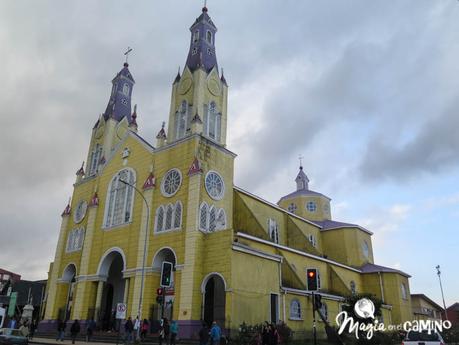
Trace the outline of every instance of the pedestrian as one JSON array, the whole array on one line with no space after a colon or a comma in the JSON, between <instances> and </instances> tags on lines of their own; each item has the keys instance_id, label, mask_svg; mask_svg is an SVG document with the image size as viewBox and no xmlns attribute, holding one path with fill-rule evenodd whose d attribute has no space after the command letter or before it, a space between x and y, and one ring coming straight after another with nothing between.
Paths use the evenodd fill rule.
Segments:
<instances>
[{"instance_id":1,"label":"pedestrian","mask_svg":"<svg viewBox=\"0 0 459 345\"><path fill-rule=\"evenodd\" d=\"M275 324L271 324L269 330L270 345L276 345L278 344L279 336L277 329Z\"/></svg>"},{"instance_id":2,"label":"pedestrian","mask_svg":"<svg viewBox=\"0 0 459 345\"><path fill-rule=\"evenodd\" d=\"M162 345L163 340L165 339L164 332L164 319L163 317L160 321L160 326L158 336L159 334L158 339L159 345Z\"/></svg>"},{"instance_id":3,"label":"pedestrian","mask_svg":"<svg viewBox=\"0 0 459 345\"><path fill-rule=\"evenodd\" d=\"M132 334L134 326L130 316L128 318L124 326L125 332L125 342L126 344L130 344L132 341Z\"/></svg>"},{"instance_id":4,"label":"pedestrian","mask_svg":"<svg viewBox=\"0 0 459 345\"><path fill-rule=\"evenodd\" d=\"M210 337L211 343L210 345L219 345L221 337L221 330L216 321L213 321L212 326L210 333Z\"/></svg>"},{"instance_id":5,"label":"pedestrian","mask_svg":"<svg viewBox=\"0 0 459 345\"><path fill-rule=\"evenodd\" d=\"M202 322L202 326L199 332L199 335L200 345L207 345L209 340L209 330L206 323L204 322Z\"/></svg>"},{"instance_id":6,"label":"pedestrian","mask_svg":"<svg viewBox=\"0 0 459 345\"><path fill-rule=\"evenodd\" d=\"M29 331L29 340L33 340L33 338L35 331L37 327L36 322L35 320L32 320L31 324L30 322Z\"/></svg>"},{"instance_id":7,"label":"pedestrian","mask_svg":"<svg viewBox=\"0 0 459 345\"><path fill-rule=\"evenodd\" d=\"M16 320L14 317L9 321L9 325L8 328L15 329L16 327Z\"/></svg>"},{"instance_id":8,"label":"pedestrian","mask_svg":"<svg viewBox=\"0 0 459 345\"><path fill-rule=\"evenodd\" d=\"M134 322L134 336L137 342L139 340L138 337L139 339L140 331L140 323L139 316L137 316Z\"/></svg>"},{"instance_id":9,"label":"pedestrian","mask_svg":"<svg viewBox=\"0 0 459 345\"><path fill-rule=\"evenodd\" d=\"M164 330L164 339L166 344L169 344L170 329L170 325L168 319L166 318L164 318L164 326L163 324Z\"/></svg>"},{"instance_id":10,"label":"pedestrian","mask_svg":"<svg viewBox=\"0 0 459 345\"><path fill-rule=\"evenodd\" d=\"M29 333L29 329L27 323L27 321L24 321L19 328L20 333L21 331L22 336L28 338Z\"/></svg>"},{"instance_id":11,"label":"pedestrian","mask_svg":"<svg viewBox=\"0 0 459 345\"><path fill-rule=\"evenodd\" d=\"M56 339L56 341L61 340L59 341L64 341L65 334L66 324L63 320L59 320L58 323L58 330L57 328L58 333Z\"/></svg>"},{"instance_id":12,"label":"pedestrian","mask_svg":"<svg viewBox=\"0 0 459 345\"><path fill-rule=\"evenodd\" d=\"M72 325L70 330L71 336L72 344L75 344L75 341L77 336L80 331L80 327L79 320L75 319L73 324Z\"/></svg>"},{"instance_id":13,"label":"pedestrian","mask_svg":"<svg viewBox=\"0 0 459 345\"><path fill-rule=\"evenodd\" d=\"M93 318L87 320L86 329L86 342L90 342L92 338L94 331L96 327L96 324Z\"/></svg>"},{"instance_id":14,"label":"pedestrian","mask_svg":"<svg viewBox=\"0 0 459 345\"><path fill-rule=\"evenodd\" d=\"M264 324L263 323L262 334L262 345L270 345L269 326L269 324L266 320Z\"/></svg>"},{"instance_id":15,"label":"pedestrian","mask_svg":"<svg viewBox=\"0 0 459 345\"><path fill-rule=\"evenodd\" d=\"M175 321L171 321L170 331L171 337L170 341L170 345L176 345L176 340L178 332L178 325L177 321L173 320Z\"/></svg>"},{"instance_id":16,"label":"pedestrian","mask_svg":"<svg viewBox=\"0 0 459 345\"><path fill-rule=\"evenodd\" d=\"M149 329L149 323L147 319L144 319L141 325L141 339L143 342L146 338L147 333Z\"/></svg>"}]
</instances>

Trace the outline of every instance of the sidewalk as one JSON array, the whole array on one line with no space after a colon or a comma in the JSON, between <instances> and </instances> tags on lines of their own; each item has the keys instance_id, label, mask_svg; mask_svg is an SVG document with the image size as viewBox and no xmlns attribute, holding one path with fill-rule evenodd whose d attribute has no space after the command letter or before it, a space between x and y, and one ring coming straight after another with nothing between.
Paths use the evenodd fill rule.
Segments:
<instances>
[{"instance_id":1,"label":"sidewalk","mask_svg":"<svg viewBox=\"0 0 459 345\"><path fill-rule=\"evenodd\" d=\"M58 344L71 345L72 343L70 339L66 339L63 341L56 341L56 339L48 338L44 338L34 337L33 340L29 340L29 344L58 345ZM112 345L115 343L107 342L100 342L94 341L88 342L81 340L76 339L78 340L75 341L75 345ZM122 337L121 339L120 337L119 344L124 344Z\"/></svg>"}]
</instances>

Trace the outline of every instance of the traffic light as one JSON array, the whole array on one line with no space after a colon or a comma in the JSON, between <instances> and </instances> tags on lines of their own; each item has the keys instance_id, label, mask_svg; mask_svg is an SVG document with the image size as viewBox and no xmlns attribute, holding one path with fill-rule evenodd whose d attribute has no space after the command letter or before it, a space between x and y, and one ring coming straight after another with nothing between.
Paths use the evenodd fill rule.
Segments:
<instances>
[{"instance_id":1,"label":"traffic light","mask_svg":"<svg viewBox=\"0 0 459 345\"><path fill-rule=\"evenodd\" d=\"M162 264L161 277L161 281L160 286L163 287L171 287L172 281L172 274L173 264L169 262L164 261Z\"/></svg>"},{"instance_id":2,"label":"traffic light","mask_svg":"<svg viewBox=\"0 0 459 345\"><path fill-rule=\"evenodd\" d=\"M317 291L318 289L318 284L317 269L307 269L307 290L312 291Z\"/></svg>"},{"instance_id":3,"label":"traffic light","mask_svg":"<svg viewBox=\"0 0 459 345\"><path fill-rule=\"evenodd\" d=\"M321 303L322 296L319 294L314 294L314 302L316 310L320 310L322 306L322 301Z\"/></svg>"},{"instance_id":4,"label":"traffic light","mask_svg":"<svg viewBox=\"0 0 459 345\"><path fill-rule=\"evenodd\" d=\"M156 300L158 304L163 304L164 300L164 289L162 288L158 288L157 291L157 295Z\"/></svg>"}]
</instances>

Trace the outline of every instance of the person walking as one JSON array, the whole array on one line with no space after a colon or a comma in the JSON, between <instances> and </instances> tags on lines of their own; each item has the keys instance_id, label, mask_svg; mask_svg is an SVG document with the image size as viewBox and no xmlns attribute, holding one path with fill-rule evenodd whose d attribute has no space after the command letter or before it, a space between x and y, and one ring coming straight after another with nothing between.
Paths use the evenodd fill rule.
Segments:
<instances>
[{"instance_id":1,"label":"person walking","mask_svg":"<svg viewBox=\"0 0 459 345\"><path fill-rule=\"evenodd\" d=\"M28 338L29 332L29 328L27 324L27 321L24 321L19 328L20 333L21 331L22 336Z\"/></svg>"},{"instance_id":2,"label":"person walking","mask_svg":"<svg viewBox=\"0 0 459 345\"><path fill-rule=\"evenodd\" d=\"M178 332L178 325L177 321L173 320L172 322L171 320L170 333L171 336L170 341L170 345L176 345L176 340Z\"/></svg>"},{"instance_id":3,"label":"person walking","mask_svg":"<svg viewBox=\"0 0 459 345\"><path fill-rule=\"evenodd\" d=\"M269 328L269 333L270 345L276 345L278 344L279 336L277 329L275 324L271 324Z\"/></svg>"},{"instance_id":4,"label":"person walking","mask_svg":"<svg viewBox=\"0 0 459 345\"><path fill-rule=\"evenodd\" d=\"M128 318L124 326L125 334L125 342L126 344L130 344L132 341L132 335L134 327L134 326L130 316Z\"/></svg>"},{"instance_id":5,"label":"person walking","mask_svg":"<svg viewBox=\"0 0 459 345\"><path fill-rule=\"evenodd\" d=\"M204 322L202 322L202 326L199 332L199 337L200 345L207 345L209 341L209 330L206 323Z\"/></svg>"},{"instance_id":6,"label":"person walking","mask_svg":"<svg viewBox=\"0 0 459 345\"><path fill-rule=\"evenodd\" d=\"M34 320L32 320L29 327L29 340L33 340L33 338L35 331L37 327L36 325L36 321Z\"/></svg>"},{"instance_id":7,"label":"person walking","mask_svg":"<svg viewBox=\"0 0 459 345\"><path fill-rule=\"evenodd\" d=\"M222 333L221 334L221 329L218 325L216 321L213 321L212 326L210 333L210 337L211 343L210 345L219 345Z\"/></svg>"},{"instance_id":8,"label":"person walking","mask_svg":"<svg viewBox=\"0 0 459 345\"><path fill-rule=\"evenodd\" d=\"M79 320L75 319L73 324L72 325L70 330L71 336L72 344L75 344L75 341L77 336L80 331L80 327Z\"/></svg>"},{"instance_id":9,"label":"person walking","mask_svg":"<svg viewBox=\"0 0 459 345\"><path fill-rule=\"evenodd\" d=\"M170 325L168 319L166 318L164 318L164 336L165 344L169 344L170 329Z\"/></svg>"},{"instance_id":10,"label":"person walking","mask_svg":"<svg viewBox=\"0 0 459 345\"><path fill-rule=\"evenodd\" d=\"M261 338L262 336L262 345L270 345L269 330L269 324L266 320L264 324L263 323L262 333Z\"/></svg>"},{"instance_id":11,"label":"person walking","mask_svg":"<svg viewBox=\"0 0 459 345\"><path fill-rule=\"evenodd\" d=\"M137 342L139 340L140 332L140 323L139 316L137 316L133 324L134 338Z\"/></svg>"},{"instance_id":12,"label":"person walking","mask_svg":"<svg viewBox=\"0 0 459 345\"><path fill-rule=\"evenodd\" d=\"M96 324L93 318L92 318L87 321L86 330L86 342L90 342L92 338L94 331L96 327Z\"/></svg>"},{"instance_id":13,"label":"person walking","mask_svg":"<svg viewBox=\"0 0 459 345\"><path fill-rule=\"evenodd\" d=\"M147 333L149 329L149 323L147 319L144 319L141 325L141 340L144 341L145 341Z\"/></svg>"},{"instance_id":14,"label":"person walking","mask_svg":"<svg viewBox=\"0 0 459 345\"><path fill-rule=\"evenodd\" d=\"M57 331L58 333L56 339L56 341L61 340L59 341L64 341L65 334L66 324L63 320L59 320L58 325Z\"/></svg>"}]
</instances>

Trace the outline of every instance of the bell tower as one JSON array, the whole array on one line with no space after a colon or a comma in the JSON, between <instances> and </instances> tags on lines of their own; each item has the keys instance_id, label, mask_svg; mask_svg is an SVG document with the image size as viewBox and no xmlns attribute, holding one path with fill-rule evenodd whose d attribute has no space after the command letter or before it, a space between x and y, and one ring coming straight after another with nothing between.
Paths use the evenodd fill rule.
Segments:
<instances>
[{"instance_id":1,"label":"bell tower","mask_svg":"<svg viewBox=\"0 0 459 345\"><path fill-rule=\"evenodd\" d=\"M189 50L185 66L182 73L179 71L173 83L167 138L169 143L179 140L192 134L201 134L212 141L222 146L226 146L227 108L227 95L228 87L222 71L220 76L216 57L215 40L217 29L207 12L207 7L203 7L202 12L190 28L191 33Z\"/></svg>"}]
</instances>

